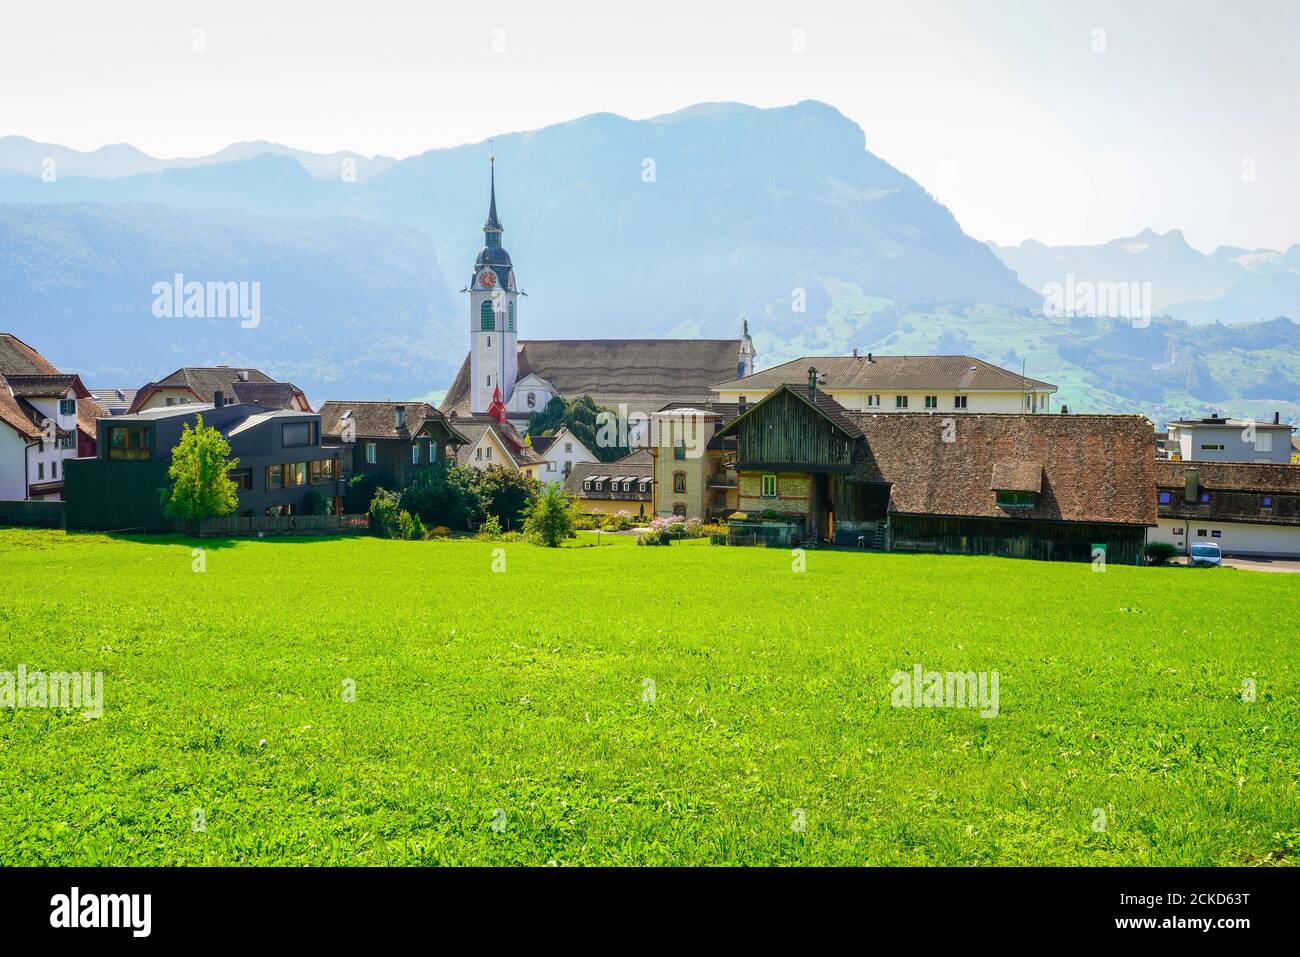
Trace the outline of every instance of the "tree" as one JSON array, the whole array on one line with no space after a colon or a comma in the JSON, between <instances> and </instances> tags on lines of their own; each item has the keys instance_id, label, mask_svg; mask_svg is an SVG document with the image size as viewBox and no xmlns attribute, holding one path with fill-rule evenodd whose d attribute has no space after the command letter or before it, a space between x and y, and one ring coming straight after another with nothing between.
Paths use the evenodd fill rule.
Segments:
<instances>
[{"instance_id":1,"label":"tree","mask_svg":"<svg viewBox=\"0 0 1300 957\"><path fill-rule=\"evenodd\" d=\"M468 529L471 518L478 513L478 500L475 488L476 476L473 468L440 461L413 471L401 496L401 508L419 517L424 525L431 527L440 526L463 530Z\"/></svg>"},{"instance_id":2,"label":"tree","mask_svg":"<svg viewBox=\"0 0 1300 957\"><path fill-rule=\"evenodd\" d=\"M616 417L616 412L597 405L589 396L584 395L568 400L558 396L552 398L541 412L535 412L530 417L527 431L530 436L539 437L565 427L602 461L609 462L624 457L630 450L624 446L601 445L597 440L600 429L599 417L603 414Z\"/></svg>"},{"instance_id":3,"label":"tree","mask_svg":"<svg viewBox=\"0 0 1300 957\"><path fill-rule=\"evenodd\" d=\"M496 516L507 530L516 530L521 527L526 513L538 494L539 483L534 479L522 473L494 464L482 470L470 470L476 473L473 488L476 500L474 517L476 521L486 521L488 516Z\"/></svg>"},{"instance_id":4,"label":"tree","mask_svg":"<svg viewBox=\"0 0 1300 957\"><path fill-rule=\"evenodd\" d=\"M228 458L231 450L228 442L216 428L205 427L200 414L193 428L186 422L181 438L174 450L168 472L172 485L159 493L164 512L168 517L187 523L195 523L204 518L228 515L238 508L237 486L227 473L238 466L240 460Z\"/></svg>"},{"instance_id":5,"label":"tree","mask_svg":"<svg viewBox=\"0 0 1300 957\"><path fill-rule=\"evenodd\" d=\"M574 536L575 502L559 485L546 485L527 511L525 522L525 533L529 538L546 547L558 547L564 539Z\"/></svg>"},{"instance_id":6,"label":"tree","mask_svg":"<svg viewBox=\"0 0 1300 957\"><path fill-rule=\"evenodd\" d=\"M317 490L312 489L306 496L304 510L308 515L321 516L330 514L330 501L324 494Z\"/></svg>"},{"instance_id":7,"label":"tree","mask_svg":"<svg viewBox=\"0 0 1300 957\"><path fill-rule=\"evenodd\" d=\"M360 514L366 512L378 488L390 489L396 484L388 474L376 472L367 472L354 475L347 483L343 498L343 509L346 514Z\"/></svg>"}]
</instances>

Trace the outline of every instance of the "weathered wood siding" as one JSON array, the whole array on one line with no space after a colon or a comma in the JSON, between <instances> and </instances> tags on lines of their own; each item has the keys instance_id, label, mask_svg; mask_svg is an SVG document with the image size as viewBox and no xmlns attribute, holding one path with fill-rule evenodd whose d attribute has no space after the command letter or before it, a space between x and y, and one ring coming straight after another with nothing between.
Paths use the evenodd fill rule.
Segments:
<instances>
[{"instance_id":1,"label":"weathered wood siding","mask_svg":"<svg viewBox=\"0 0 1300 957\"><path fill-rule=\"evenodd\" d=\"M847 470L852 462L853 441L822 415L788 392L784 392L755 408L737 428L738 463L741 468L792 468L804 471L824 469Z\"/></svg>"},{"instance_id":2,"label":"weathered wood siding","mask_svg":"<svg viewBox=\"0 0 1300 957\"><path fill-rule=\"evenodd\" d=\"M1143 564L1146 529L1142 526L962 517L907 515L894 514L890 520L890 537L893 549L1066 561L1091 561L1093 544L1105 544L1107 564Z\"/></svg>"}]
</instances>

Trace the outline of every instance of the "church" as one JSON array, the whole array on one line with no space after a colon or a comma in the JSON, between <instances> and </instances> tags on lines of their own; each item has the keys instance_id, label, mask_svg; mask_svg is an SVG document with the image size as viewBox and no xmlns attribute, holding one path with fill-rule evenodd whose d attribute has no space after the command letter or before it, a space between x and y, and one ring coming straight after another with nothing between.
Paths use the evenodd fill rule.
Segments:
<instances>
[{"instance_id":1,"label":"church","mask_svg":"<svg viewBox=\"0 0 1300 957\"><path fill-rule=\"evenodd\" d=\"M753 373L755 350L747 329L736 339L519 339L521 293L511 257L502 244L504 228L498 216L495 189L495 157L490 160L490 199L488 216L483 228L485 243L475 262L470 283L462 292L469 294L469 351L439 408L462 430L478 425L497 434L509 447L521 442L531 412L541 412L554 396L569 399L587 395L598 405L643 421L670 402L708 402L716 384Z\"/></svg>"}]
</instances>

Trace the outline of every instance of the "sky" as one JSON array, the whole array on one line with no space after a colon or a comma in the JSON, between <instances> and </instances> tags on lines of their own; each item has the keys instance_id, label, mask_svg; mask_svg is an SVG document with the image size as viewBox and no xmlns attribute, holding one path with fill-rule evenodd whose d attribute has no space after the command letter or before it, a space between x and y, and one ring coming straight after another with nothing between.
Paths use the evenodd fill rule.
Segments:
<instances>
[{"instance_id":1,"label":"sky","mask_svg":"<svg viewBox=\"0 0 1300 957\"><path fill-rule=\"evenodd\" d=\"M1193 247L1285 248L1300 241L1300 1L1238 2L938 0L827 2L577 2L338 0L117 0L0 0L0 131L86 150L121 141L163 157L206 155L236 141L264 139L322 153L343 149L401 157L606 111L643 119L705 101L736 101L771 107L815 98L831 104L865 129L867 148L911 176L949 207L970 236L1006 244L1033 238L1052 244L1099 243L1143 230L1181 229Z\"/></svg>"}]
</instances>

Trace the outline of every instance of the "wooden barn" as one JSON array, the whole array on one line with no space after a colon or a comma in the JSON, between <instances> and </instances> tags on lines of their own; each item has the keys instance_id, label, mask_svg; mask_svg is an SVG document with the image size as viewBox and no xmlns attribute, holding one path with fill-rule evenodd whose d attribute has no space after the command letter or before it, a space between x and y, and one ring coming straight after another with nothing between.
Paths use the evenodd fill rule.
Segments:
<instances>
[{"instance_id":1,"label":"wooden barn","mask_svg":"<svg viewBox=\"0 0 1300 957\"><path fill-rule=\"evenodd\" d=\"M1156 524L1155 482L1151 424L1141 416L1016 414L860 413L847 411L810 381L808 385L784 385L728 423L718 435L735 435L740 511L754 517L774 513L799 524L806 539L853 546L1064 560L1091 560L1096 546L1104 547L1108 563L1141 564L1148 530Z\"/></svg>"}]
</instances>

